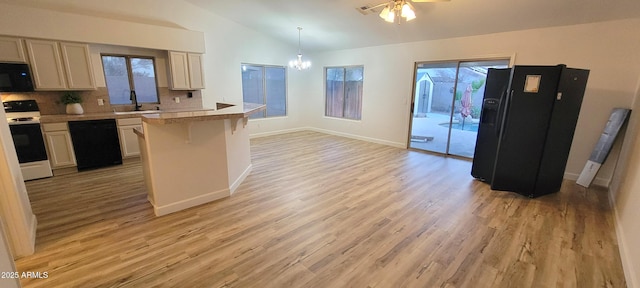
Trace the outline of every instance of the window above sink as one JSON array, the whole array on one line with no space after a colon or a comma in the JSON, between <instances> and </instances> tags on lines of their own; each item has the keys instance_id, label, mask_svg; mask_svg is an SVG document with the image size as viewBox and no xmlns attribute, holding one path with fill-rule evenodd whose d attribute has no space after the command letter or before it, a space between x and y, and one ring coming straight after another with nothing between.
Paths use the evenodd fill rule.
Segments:
<instances>
[{"instance_id":1,"label":"window above sink","mask_svg":"<svg viewBox=\"0 0 640 288\"><path fill-rule=\"evenodd\" d=\"M129 105L134 104L133 100L137 99L137 103L159 103L155 62L153 57L130 56L124 55L112 55L105 54L101 55L106 84L111 105ZM135 97L131 96L135 93Z\"/></svg>"}]
</instances>

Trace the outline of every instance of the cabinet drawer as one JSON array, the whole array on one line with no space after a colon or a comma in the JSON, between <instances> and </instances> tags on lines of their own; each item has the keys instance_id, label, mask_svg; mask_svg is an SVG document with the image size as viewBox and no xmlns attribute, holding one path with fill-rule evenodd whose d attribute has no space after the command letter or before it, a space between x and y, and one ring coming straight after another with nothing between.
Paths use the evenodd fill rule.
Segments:
<instances>
[{"instance_id":1,"label":"cabinet drawer","mask_svg":"<svg viewBox=\"0 0 640 288\"><path fill-rule=\"evenodd\" d=\"M125 118L121 119L117 119L117 122L118 126L131 125L140 125L142 122L141 118Z\"/></svg>"},{"instance_id":2,"label":"cabinet drawer","mask_svg":"<svg viewBox=\"0 0 640 288\"><path fill-rule=\"evenodd\" d=\"M43 123L42 125L43 129L45 132L60 131L67 131L68 129L67 123L66 122L63 122L59 123Z\"/></svg>"}]
</instances>

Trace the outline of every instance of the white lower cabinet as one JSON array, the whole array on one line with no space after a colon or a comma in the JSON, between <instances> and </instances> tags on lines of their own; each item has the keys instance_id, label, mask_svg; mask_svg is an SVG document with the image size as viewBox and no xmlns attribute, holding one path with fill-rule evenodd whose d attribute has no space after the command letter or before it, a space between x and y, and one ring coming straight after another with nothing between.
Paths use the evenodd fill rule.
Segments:
<instances>
[{"instance_id":1,"label":"white lower cabinet","mask_svg":"<svg viewBox=\"0 0 640 288\"><path fill-rule=\"evenodd\" d=\"M76 161L71 138L66 121L61 123L44 123L43 125L44 134L48 149L49 154L49 158L52 168L59 168L76 166Z\"/></svg>"},{"instance_id":2,"label":"white lower cabinet","mask_svg":"<svg viewBox=\"0 0 640 288\"><path fill-rule=\"evenodd\" d=\"M119 136L120 140L120 144L123 158L140 157L140 151L138 141L138 137L133 131L135 128L142 130L142 123L140 118L127 118L123 119L117 119Z\"/></svg>"},{"instance_id":3,"label":"white lower cabinet","mask_svg":"<svg viewBox=\"0 0 640 288\"><path fill-rule=\"evenodd\" d=\"M72 141L68 127L67 122L59 123L43 123L42 125L49 155L49 160L53 169L58 168L73 167L77 165ZM140 118L126 118L124 119L117 119L119 139L123 158L131 158L140 156L140 152L137 135L132 131L136 128L142 130L142 123Z\"/></svg>"}]
</instances>

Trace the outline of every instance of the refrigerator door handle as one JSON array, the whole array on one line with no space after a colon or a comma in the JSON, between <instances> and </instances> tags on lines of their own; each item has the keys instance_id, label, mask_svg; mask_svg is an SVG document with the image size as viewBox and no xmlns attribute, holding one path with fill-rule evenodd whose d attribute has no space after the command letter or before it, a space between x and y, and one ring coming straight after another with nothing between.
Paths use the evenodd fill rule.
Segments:
<instances>
[{"instance_id":1,"label":"refrigerator door handle","mask_svg":"<svg viewBox=\"0 0 640 288\"><path fill-rule=\"evenodd\" d=\"M506 98L507 91L506 87L503 87L503 91L502 92L503 96L501 97L500 98L497 110L496 117L494 125L495 125L495 131L496 137L499 137L501 132L502 117L503 111L502 109L503 103L507 101Z\"/></svg>"},{"instance_id":2,"label":"refrigerator door handle","mask_svg":"<svg viewBox=\"0 0 640 288\"><path fill-rule=\"evenodd\" d=\"M513 95L514 91L512 89L507 99L505 106L504 118L501 124L501 126L504 126L501 137L502 139L506 139L508 130L507 129L507 122L509 118L509 113Z\"/></svg>"}]
</instances>

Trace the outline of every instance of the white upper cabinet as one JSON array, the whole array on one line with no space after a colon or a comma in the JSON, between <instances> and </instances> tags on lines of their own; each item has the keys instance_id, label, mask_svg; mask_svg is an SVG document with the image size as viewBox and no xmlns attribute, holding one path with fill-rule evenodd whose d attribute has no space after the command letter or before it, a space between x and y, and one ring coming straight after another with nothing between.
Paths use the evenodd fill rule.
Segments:
<instances>
[{"instance_id":1,"label":"white upper cabinet","mask_svg":"<svg viewBox=\"0 0 640 288\"><path fill-rule=\"evenodd\" d=\"M171 88L174 90L188 90L190 86L189 79L187 53L179 52L169 51L169 58L171 78Z\"/></svg>"},{"instance_id":2,"label":"white upper cabinet","mask_svg":"<svg viewBox=\"0 0 640 288\"><path fill-rule=\"evenodd\" d=\"M169 51L169 62L171 78L171 90L192 90L205 88L204 83L202 60L202 55L183 52Z\"/></svg>"},{"instance_id":3,"label":"white upper cabinet","mask_svg":"<svg viewBox=\"0 0 640 288\"><path fill-rule=\"evenodd\" d=\"M69 89L74 90L91 90L96 89L95 81L89 53L89 48L87 44L73 43L60 43L61 50L63 58L64 66L67 78L67 84Z\"/></svg>"},{"instance_id":4,"label":"white upper cabinet","mask_svg":"<svg viewBox=\"0 0 640 288\"><path fill-rule=\"evenodd\" d=\"M62 66L62 60L60 54L58 42L43 40L25 40L29 54L29 58L35 86L36 90L66 90L66 83Z\"/></svg>"},{"instance_id":5,"label":"white upper cabinet","mask_svg":"<svg viewBox=\"0 0 640 288\"><path fill-rule=\"evenodd\" d=\"M26 63L26 59L22 42L22 39L18 38L6 37L0 37L0 62L11 62Z\"/></svg>"},{"instance_id":6,"label":"white upper cabinet","mask_svg":"<svg viewBox=\"0 0 640 288\"><path fill-rule=\"evenodd\" d=\"M189 72L190 88L193 89L205 89L204 79L204 75L202 61L202 54L197 54L187 53L188 61Z\"/></svg>"},{"instance_id":7,"label":"white upper cabinet","mask_svg":"<svg viewBox=\"0 0 640 288\"><path fill-rule=\"evenodd\" d=\"M60 43L56 41L25 39L36 90L92 90L96 88L95 81L91 64L88 45L84 44L70 43Z\"/></svg>"}]
</instances>

